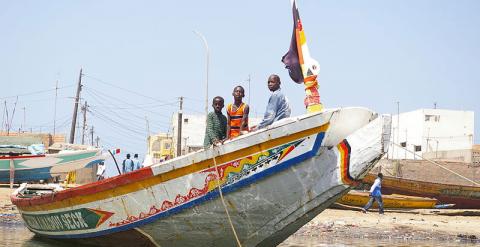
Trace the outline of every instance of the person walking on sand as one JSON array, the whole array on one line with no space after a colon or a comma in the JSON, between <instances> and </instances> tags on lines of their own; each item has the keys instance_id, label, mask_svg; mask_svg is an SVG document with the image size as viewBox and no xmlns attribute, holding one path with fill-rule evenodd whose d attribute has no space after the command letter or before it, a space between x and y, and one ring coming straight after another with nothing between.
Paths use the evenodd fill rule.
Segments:
<instances>
[{"instance_id":1,"label":"person walking on sand","mask_svg":"<svg viewBox=\"0 0 480 247\"><path fill-rule=\"evenodd\" d=\"M381 192L381 183L383 178L383 174L382 173L378 173L377 177L374 182L370 189L370 195L369 193L370 198L368 202L362 210L363 213L366 213L371 206L373 205L374 201L377 201L379 208L379 214L383 214L384 213L383 202Z\"/></svg>"},{"instance_id":2,"label":"person walking on sand","mask_svg":"<svg viewBox=\"0 0 480 247\"><path fill-rule=\"evenodd\" d=\"M246 131L248 131L248 122L249 106L245 103L242 100L245 95L243 86L236 86L233 91L232 95L234 98L234 103L228 104L227 107L227 139L234 138L242 134Z\"/></svg>"}]
</instances>

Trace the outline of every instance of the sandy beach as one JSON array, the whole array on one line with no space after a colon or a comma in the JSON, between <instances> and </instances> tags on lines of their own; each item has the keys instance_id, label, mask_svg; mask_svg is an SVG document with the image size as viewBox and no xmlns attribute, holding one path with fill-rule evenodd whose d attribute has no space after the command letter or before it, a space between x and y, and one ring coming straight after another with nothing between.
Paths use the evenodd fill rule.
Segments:
<instances>
[{"instance_id":1,"label":"sandy beach","mask_svg":"<svg viewBox=\"0 0 480 247\"><path fill-rule=\"evenodd\" d=\"M415 240L458 241L466 241L470 243L480 243L480 216L456 216L438 215L441 214L461 214L480 215L480 210L470 210L466 211L458 210L440 210L428 209L403 212L388 210L382 216L374 211L369 212L365 214L360 211L351 210L327 209L295 233L291 238L306 237L314 237L320 239L343 239L347 238L356 239L369 239L373 240L386 239ZM0 186L0 223L21 223L22 220L16 208L10 201L10 194L15 190L5 186Z\"/></svg>"}]
</instances>

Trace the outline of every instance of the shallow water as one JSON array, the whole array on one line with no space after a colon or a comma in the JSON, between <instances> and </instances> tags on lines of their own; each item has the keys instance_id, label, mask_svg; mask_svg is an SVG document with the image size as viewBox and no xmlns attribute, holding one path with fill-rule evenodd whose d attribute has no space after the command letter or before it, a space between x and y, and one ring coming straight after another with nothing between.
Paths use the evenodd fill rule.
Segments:
<instances>
[{"instance_id":1,"label":"shallow water","mask_svg":"<svg viewBox=\"0 0 480 247\"><path fill-rule=\"evenodd\" d=\"M479 245L465 241L453 241L447 243L433 240L429 241L416 241L394 240L382 240L360 239L332 239L326 240L313 237L304 237L306 236L296 237L294 236L287 239L287 240L278 246L283 247L339 247L362 246L368 247L373 246L429 246L433 247L446 246L458 247L475 246ZM36 237L21 223L2 223L0 226L0 246L17 247L17 246L26 247L55 247L66 246L65 243L45 239Z\"/></svg>"}]
</instances>

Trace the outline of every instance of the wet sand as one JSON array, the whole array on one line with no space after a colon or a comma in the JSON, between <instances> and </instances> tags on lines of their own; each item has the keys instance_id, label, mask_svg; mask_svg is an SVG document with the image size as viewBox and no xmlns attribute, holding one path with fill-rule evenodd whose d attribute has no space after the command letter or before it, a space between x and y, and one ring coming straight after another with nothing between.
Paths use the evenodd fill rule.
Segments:
<instances>
[{"instance_id":1,"label":"wet sand","mask_svg":"<svg viewBox=\"0 0 480 247\"><path fill-rule=\"evenodd\" d=\"M365 214L360 211L333 209L327 209L299 230L282 244L288 243L290 239L306 237L314 237L321 240L344 239L399 240L412 240L459 241L465 241L471 243L480 243L480 216L454 216L438 215L438 213L448 213L465 212L458 210L417 210L401 213L397 211L387 210L383 216L376 212L372 211ZM10 194L15 190L5 186L0 186L0 223L21 223L22 220L16 208L10 201ZM474 215L480 215L480 210L467 210Z\"/></svg>"},{"instance_id":2,"label":"wet sand","mask_svg":"<svg viewBox=\"0 0 480 247\"><path fill-rule=\"evenodd\" d=\"M319 239L343 239L347 238L354 239L389 240L398 240L427 241L431 240L438 241L453 241L451 242L463 241L473 243L480 243L480 216L451 216L439 215L436 213L449 212L447 213L465 212L461 210L413 210L409 212L402 213L386 210L385 214L381 215L376 212L369 212L365 214L359 211L332 209L327 209L299 230L292 236L293 238L301 236L311 237L315 237ZM473 212L478 215L480 211L476 210L468 210L468 212Z\"/></svg>"},{"instance_id":3,"label":"wet sand","mask_svg":"<svg viewBox=\"0 0 480 247\"><path fill-rule=\"evenodd\" d=\"M15 189L15 187L11 190L8 186L0 185L0 223L17 223L21 222L21 218L16 207L12 204L10 200L10 196Z\"/></svg>"}]
</instances>

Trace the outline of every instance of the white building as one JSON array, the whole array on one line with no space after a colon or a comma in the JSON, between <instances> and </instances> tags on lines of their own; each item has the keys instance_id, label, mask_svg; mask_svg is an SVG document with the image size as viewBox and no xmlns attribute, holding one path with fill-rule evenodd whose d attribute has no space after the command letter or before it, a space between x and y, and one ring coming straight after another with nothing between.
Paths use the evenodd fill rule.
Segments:
<instances>
[{"instance_id":1,"label":"white building","mask_svg":"<svg viewBox=\"0 0 480 247\"><path fill-rule=\"evenodd\" d=\"M467 162L471 162L472 150L474 135L474 111L463 111L436 109L420 109L411 112L407 112L392 116L392 140L396 145L392 144L389 149L388 158L393 159L418 159L422 156L426 158L450 159Z\"/></svg>"},{"instance_id":2,"label":"white building","mask_svg":"<svg viewBox=\"0 0 480 247\"><path fill-rule=\"evenodd\" d=\"M206 121L205 115L201 115L185 114L186 113L182 114L182 124L182 154L189 153L203 148L204 139L205 135ZM175 114L172 120L173 144L175 151L174 153L176 154L176 149L178 141L178 130L177 132L178 124L178 114ZM251 127L258 124L261 120L261 118L257 118L249 117L249 126Z\"/></svg>"}]
</instances>

